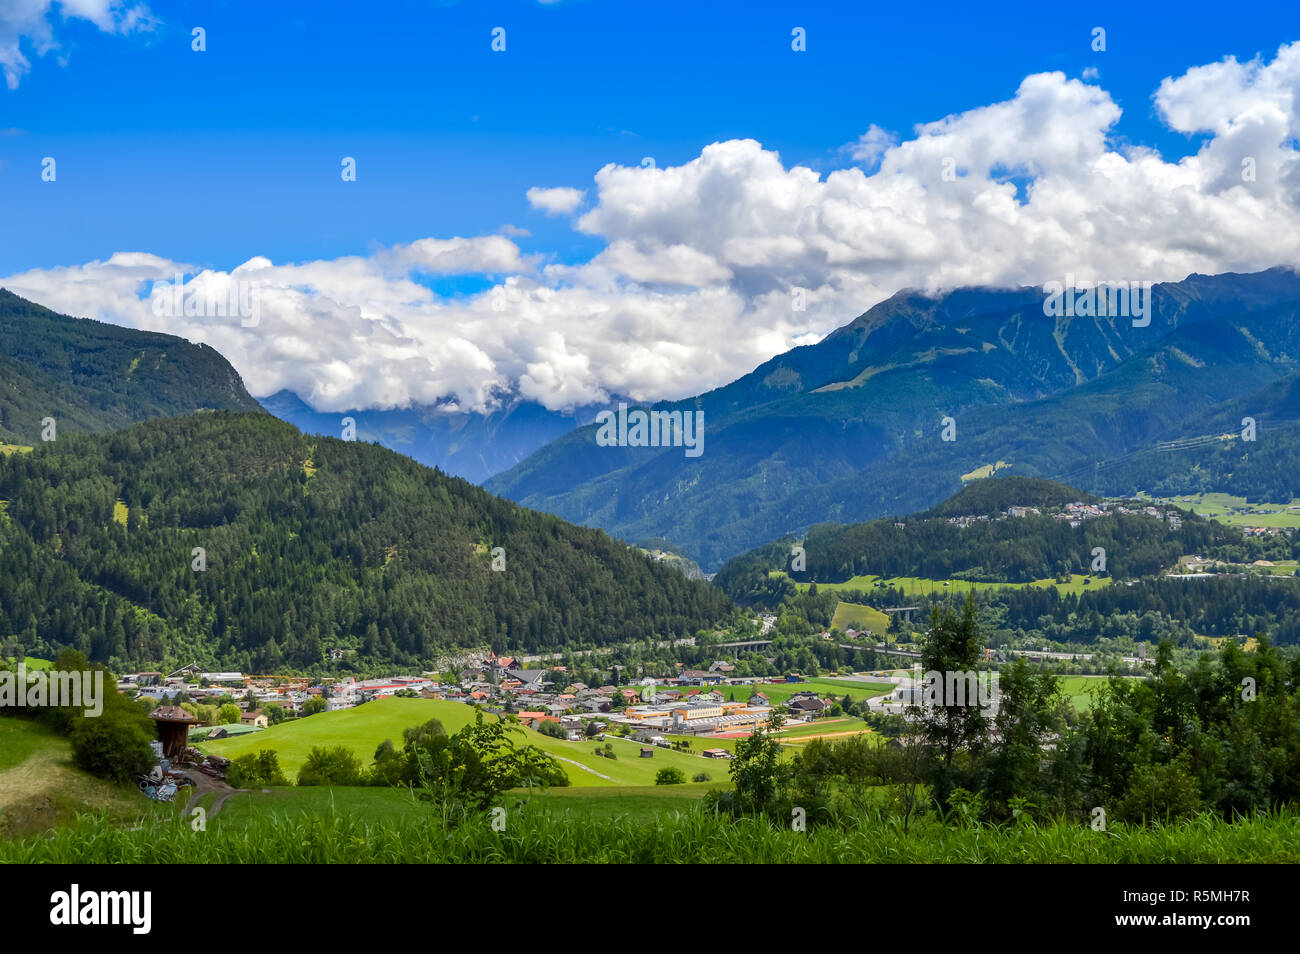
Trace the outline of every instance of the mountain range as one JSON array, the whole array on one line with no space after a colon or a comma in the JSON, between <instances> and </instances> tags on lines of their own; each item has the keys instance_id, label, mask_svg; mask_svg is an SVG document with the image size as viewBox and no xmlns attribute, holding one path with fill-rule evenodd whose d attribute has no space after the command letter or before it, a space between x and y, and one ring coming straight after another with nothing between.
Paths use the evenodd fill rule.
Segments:
<instances>
[{"instance_id":1,"label":"mountain range","mask_svg":"<svg viewBox=\"0 0 1300 954\"><path fill-rule=\"evenodd\" d=\"M960 489L966 479L990 473L1069 478L1083 490L1130 493L1159 475L1161 491L1177 492L1269 463L1270 479L1254 483L1288 499L1300 492L1296 466L1277 468L1280 442L1292 447L1300 356L1300 276L1288 268L1249 274L1198 275L1152 287L1146 319L1115 315L1052 315L1048 294L1039 288L965 288L938 295L900 292L818 342L775 357L727 386L654 409L704 411L706 438L702 457L686 457L679 447L599 446L593 425L561 436L484 486L497 494L631 540L666 539L711 571L732 556L818 522L851 522L926 509ZM1168 468L1171 460L1191 468L1204 459L1214 469L1183 480ZM1235 437L1248 415L1257 419L1254 444Z\"/></svg>"},{"instance_id":2,"label":"mountain range","mask_svg":"<svg viewBox=\"0 0 1300 954\"><path fill-rule=\"evenodd\" d=\"M282 390L260 400L264 409L295 426L305 433L340 436L343 417L352 418L359 441L375 441L443 472L479 483L517 464L544 445L594 418L597 408L583 407L558 412L516 396L505 400L498 409L488 412L463 412L427 405L393 409L348 410L336 413L318 412L293 392Z\"/></svg>"}]
</instances>

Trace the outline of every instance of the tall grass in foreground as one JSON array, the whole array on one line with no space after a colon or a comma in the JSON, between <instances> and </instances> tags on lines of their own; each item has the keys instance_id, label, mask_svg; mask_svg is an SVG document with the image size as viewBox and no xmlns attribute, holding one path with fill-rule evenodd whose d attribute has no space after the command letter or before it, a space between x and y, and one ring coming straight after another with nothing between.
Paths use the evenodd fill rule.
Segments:
<instances>
[{"instance_id":1,"label":"tall grass in foreground","mask_svg":"<svg viewBox=\"0 0 1300 954\"><path fill-rule=\"evenodd\" d=\"M915 824L907 836L888 820L873 816L848 829L826 827L797 833L760 819L719 817L702 808L658 815L599 818L527 810L512 810L503 832L492 832L488 818L475 818L449 829L431 815L384 822L363 821L334 810L311 814L265 814L238 826L222 826L217 818L207 832L193 832L185 821L156 820L128 832L98 817L83 817L74 824L39 837L0 844L0 861L12 863L210 863L227 864L270 863L832 863L1294 863L1300 860L1300 815L1290 811L1264 814L1230 823L1207 815L1176 824L1144 828L1115 825L1108 832L1060 822L1007 827L993 826L949 827L931 818Z\"/></svg>"}]
</instances>

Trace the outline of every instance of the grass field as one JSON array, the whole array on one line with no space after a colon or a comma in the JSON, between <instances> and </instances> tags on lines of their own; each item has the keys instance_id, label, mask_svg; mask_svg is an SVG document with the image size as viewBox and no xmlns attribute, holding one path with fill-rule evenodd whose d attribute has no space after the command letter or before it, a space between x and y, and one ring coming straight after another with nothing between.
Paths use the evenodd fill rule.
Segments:
<instances>
[{"instance_id":1,"label":"grass field","mask_svg":"<svg viewBox=\"0 0 1300 954\"><path fill-rule=\"evenodd\" d=\"M991 476L998 470L1009 466L1007 462L999 460L991 464L986 464L968 473L961 475L961 479L964 484L973 480L986 478Z\"/></svg>"},{"instance_id":2,"label":"grass field","mask_svg":"<svg viewBox=\"0 0 1300 954\"><path fill-rule=\"evenodd\" d=\"M438 863L802 863L1103 863L1295 863L1300 860L1300 813L1277 812L1231 822L1203 815L1184 822L1144 829L1115 822L1095 832L1084 822L1052 821L1041 824L946 826L930 815L916 820L907 836L891 821L872 813L851 827L811 826L806 832L762 819L717 816L683 791L620 793L551 791L526 803L507 802L504 828L494 830L487 815L453 827L444 826L432 810L408 810L395 798L376 808L369 801L376 790L364 790L357 803L336 788L332 807L312 809L292 800L259 802L255 794L242 814L237 804L213 819L202 835L179 821L152 820L136 830L126 830L106 819L88 818L42 837L0 842L0 862L23 863L182 864L333 863L337 864Z\"/></svg>"},{"instance_id":3,"label":"grass field","mask_svg":"<svg viewBox=\"0 0 1300 954\"><path fill-rule=\"evenodd\" d=\"M767 683L745 687L721 687L725 699L734 688L737 701L744 701L750 693L760 690L766 694L773 705L784 705L795 693L813 691L840 699L846 694L850 695L855 701L888 693L895 687L890 683L858 682L852 680L828 678L814 678L803 682L779 684Z\"/></svg>"},{"instance_id":4,"label":"grass field","mask_svg":"<svg viewBox=\"0 0 1300 954\"><path fill-rule=\"evenodd\" d=\"M304 788L276 788L269 791L235 795L228 798L214 824L227 831L246 828L259 817L272 814L288 818L340 814L370 824L392 824L411 819L427 819L431 814L431 807L405 788L308 787ZM690 810L707 791L724 785L688 783L674 786L638 786L595 788L556 788L530 794L513 792L503 798L504 807L513 812L524 805L528 810L587 818L611 819L629 815L642 818L658 814ZM721 782L726 780L725 762Z\"/></svg>"},{"instance_id":5,"label":"grass field","mask_svg":"<svg viewBox=\"0 0 1300 954\"><path fill-rule=\"evenodd\" d=\"M871 606L842 601L837 604L831 624L832 627L844 632L851 628L859 631L866 630L877 636L883 636L888 629L890 621L889 615Z\"/></svg>"},{"instance_id":6,"label":"grass field","mask_svg":"<svg viewBox=\"0 0 1300 954\"><path fill-rule=\"evenodd\" d=\"M388 738L400 749L403 729L420 725L433 718L439 719L450 734L474 721L474 708L463 704L434 700L389 698L374 701L353 709L321 713L304 719L292 720L259 732L245 734L235 738L203 743L199 748L206 752L232 759L264 749L277 751L281 767L288 777L294 778L314 746L344 745L368 767L378 745Z\"/></svg>"},{"instance_id":7,"label":"grass field","mask_svg":"<svg viewBox=\"0 0 1300 954\"><path fill-rule=\"evenodd\" d=\"M93 777L72 766L70 745L67 740L39 723L24 719L0 717L0 836L15 837L41 832L51 827L70 823L79 813L102 813L115 824L137 823L144 818L174 812L176 807L147 801L134 787L119 786Z\"/></svg>"},{"instance_id":8,"label":"grass field","mask_svg":"<svg viewBox=\"0 0 1300 954\"><path fill-rule=\"evenodd\" d=\"M52 665L52 661L35 657L25 656L22 661L28 671L33 672L47 669ZM5 661L11 664L14 660Z\"/></svg>"},{"instance_id":9,"label":"grass field","mask_svg":"<svg viewBox=\"0 0 1300 954\"><path fill-rule=\"evenodd\" d=\"M800 746L815 738L823 738L829 742L835 742L857 735L869 734L874 741L883 741L883 736L873 732L863 720L853 717L816 719L810 723L800 723L782 729L778 734L778 738L787 746Z\"/></svg>"},{"instance_id":10,"label":"grass field","mask_svg":"<svg viewBox=\"0 0 1300 954\"><path fill-rule=\"evenodd\" d=\"M402 730L438 717L449 734L474 721L475 709L462 703L433 700L387 698L378 700L353 709L322 713L235 738L200 744L201 750L229 758L266 749L276 750L283 772L293 780L313 746L344 745L366 766L370 765L377 746L387 738L401 748ZM586 787L653 785L656 772L666 766L677 767L689 778L717 762L701 756L656 748L652 758L640 758L640 744L610 736L617 759L594 755L596 741L571 742L546 736L525 728L516 738L517 744L532 744L561 759L572 785Z\"/></svg>"},{"instance_id":11,"label":"grass field","mask_svg":"<svg viewBox=\"0 0 1300 954\"><path fill-rule=\"evenodd\" d=\"M1265 503L1247 503L1245 498L1222 493L1208 493L1168 498L1145 498L1179 507L1230 525L1290 528L1300 527L1300 500L1294 500L1287 504ZM1249 511L1262 511L1255 514Z\"/></svg>"},{"instance_id":12,"label":"grass field","mask_svg":"<svg viewBox=\"0 0 1300 954\"><path fill-rule=\"evenodd\" d=\"M1110 584L1109 577L1091 577L1091 583L1083 583L1090 578L1079 574L1072 575L1069 583L1058 583L1052 579L1037 580L1031 583L993 583L958 580L936 580L913 577L882 578L874 575L858 575L844 582L817 582L818 591L865 591L874 588L877 583L902 589L906 595L964 593L972 589L979 591L1008 587L1019 588L1031 586L1044 588L1054 587L1062 593L1081 593ZM799 590L806 590L810 584L798 583ZM771 575L784 575L783 571L772 571Z\"/></svg>"},{"instance_id":13,"label":"grass field","mask_svg":"<svg viewBox=\"0 0 1300 954\"><path fill-rule=\"evenodd\" d=\"M1092 697L1092 692L1106 682L1107 677L1099 676L1062 676L1061 681L1062 687L1072 706L1079 711L1083 711L1089 708Z\"/></svg>"}]
</instances>

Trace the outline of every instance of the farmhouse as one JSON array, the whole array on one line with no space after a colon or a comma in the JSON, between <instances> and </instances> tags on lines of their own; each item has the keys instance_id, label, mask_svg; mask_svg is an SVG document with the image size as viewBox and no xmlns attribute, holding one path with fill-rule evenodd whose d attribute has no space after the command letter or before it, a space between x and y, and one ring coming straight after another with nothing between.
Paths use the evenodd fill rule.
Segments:
<instances>
[{"instance_id":1,"label":"farmhouse","mask_svg":"<svg viewBox=\"0 0 1300 954\"><path fill-rule=\"evenodd\" d=\"M792 714L815 716L829 708L829 704L818 698L801 697L789 700L788 708Z\"/></svg>"}]
</instances>

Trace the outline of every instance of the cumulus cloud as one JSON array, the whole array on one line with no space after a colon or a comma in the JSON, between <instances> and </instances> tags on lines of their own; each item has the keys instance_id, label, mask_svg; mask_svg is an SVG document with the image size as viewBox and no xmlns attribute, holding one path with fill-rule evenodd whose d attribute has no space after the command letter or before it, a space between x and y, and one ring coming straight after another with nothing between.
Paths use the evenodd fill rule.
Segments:
<instances>
[{"instance_id":1,"label":"cumulus cloud","mask_svg":"<svg viewBox=\"0 0 1300 954\"><path fill-rule=\"evenodd\" d=\"M55 37L54 8L58 8L58 19L63 22L73 19L87 20L104 32L112 34L125 34L149 28L149 11L145 5L114 0L61 0L57 4L52 0L8 0L0 5L0 67L3 71L8 89L16 89L23 75L31 71L31 63L23 49L24 45L39 57L60 47Z\"/></svg>"},{"instance_id":2,"label":"cumulus cloud","mask_svg":"<svg viewBox=\"0 0 1300 954\"><path fill-rule=\"evenodd\" d=\"M713 143L683 165L661 168L609 164L596 172L590 206L575 222L577 230L603 239L604 247L588 261L566 265L523 254L507 234L462 238L425 238L360 256L278 265L256 256L227 274L139 253L0 279L0 285L65 312L178 334L211 344L230 358L259 397L286 387L325 411L447 401L467 410L488 409L509 392L557 408L601 402L616 394L640 400L677 399L724 384L796 344L808 344L903 287L936 290L965 284L1034 285L1072 275L1099 280L1178 280L1193 272L1245 271L1300 262L1299 44L1282 47L1269 62L1226 59L1165 80L1154 94L1156 112L1170 128L1198 138L1191 155L1166 159L1151 148L1121 144L1114 132L1122 112L1104 88L1055 72L1030 75L1007 100L923 123L899 138L872 126L844 151L858 163L820 175L749 139ZM155 313L153 282L166 282L179 270L196 291L260 282L261 321ZM528 202L546 211L575 212L585 195L577 189L532 189ZM481 273L492 283L479 294L440 296L431 276ZM791 307L799 289L807 310Z\"/></svg>"},{"instance_id":3,"label":"cumulus cloud","mask_svg":"<svg viewBox=\"0 0 1300 954\"><path fill-rule=\"evenodd\" d=\"M533 187L527 190L526 197L532 207L543 211L550 215L568 214L574 211L582 201L585 195L585 191L569 187L561 187L549 188Z\"/></svg>"},{"instance_id":4,"label":"cumulus cloud","mask_svg":"<svg viewBox=\"0 0 1300 954\"><path fill-rule=\"evenodd\" d=\"M848 147L849 153L854 161L867 166L875 166L889 149L897 144L897 136L872 123L866 132L861 135L857 141Z\"/></svg>"}]
</instances>

